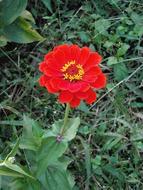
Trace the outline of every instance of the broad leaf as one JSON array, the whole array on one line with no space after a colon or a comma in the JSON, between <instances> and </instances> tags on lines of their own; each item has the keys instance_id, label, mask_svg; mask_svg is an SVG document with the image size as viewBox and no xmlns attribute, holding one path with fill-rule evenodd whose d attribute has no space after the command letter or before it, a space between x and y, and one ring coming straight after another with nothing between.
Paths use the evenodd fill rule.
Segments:
<instances>
[{"instance_id":1,"label":"broad leaf","mask_svg":"<svg viewBox=\"0 0 143 190\"><path fill-rule=\"evenodd\" d=\"M125 44L121 44L123 45L118 49L117 54L118 57L125 55L125 54L129 48L130 46L128 44L124 43Z\"/></svg>"},{"instance_id":2,"label":"broad leaf","mask_svg":"<svg viewBox=\"0 0 143 190\"><path fill-rule=\"evenodd\" d=\"M76 118L68 119L68 120L65 131L64 132L62 138L62 140L68 142L66 141L71 141L74 137L75 139L76 133L77 133L80 122L80 118L78 117ZM60 136L61 129L63 125L63 120L58 120L60 121L56 121L53 125L53 131L52 131L55 136Z\"/></svg>"},{"instance_id":3,"label":"broad leaf","mask_svg":"<svg viewBox=\"0 0 143 190\"><path fill-rule=\"evenodd\" d=\"M40 145L41 141L36 138L33 137L33 138L28 137L28 138L24 136L21 137L23 138L21 138L19 147L22 149L24 149L36 151Z\"/></svg>"},{"instance_id":4,"label":"broad leaf","mask_svg":"<svg viewBox=\"0 0 143 190\"><path fill-rule=\"evenodd\" d=\"M12 163L8 161L3 161L5 162L1 162L0 165L0 175L3 175L17 177L23 177L27 176L25 177L29 177L33 179L35 178L26 172L19 166L15 164L12 164Z\"/></svg>"},{"instance_id":5,"label":"broad leaf","mask_svg":"<svg viewBox=\"0 0 143 190\"><path fill-rule=\"evenodd\" d=\"M39 181L38 183L38 180L32 180L28 178L17 178L11 182L10 185L11 188L9 189L14 190L20 190L24 189L29 190L46 190L45 188L43 189Z\"/></svg>"},{"instance_id":6,"label":"broad leaf","mask_svg":"<svg viewBox=\"0 0 143 190\"><path fill-rule=\"evenodd\" d=\"M118 63L118 61L116 57L112 56L108 58L107 65L110 66Z\"/></svg>"},{"instance_id":7,"label":"broad leaf","mask_svg":"<svg viewBox=\"0 0 143 190\"><path fill-rule=\"evenodd\" d=\"M42 137L43 133L43 131L41 127L38 122L32 119L27 116L24 115L23 118L24 134L25 132L26 137L33 137L33 136L38 138Z\"/></svg>"},{"instance_id":8,"label":"broad leaf","mask_svg":"<svg viewBox=\"0 0 143 190\"><path fill-rule=\"evenodd\" d=\"M72 159L68 157L64 156L63 156L60 158L55 162L54 161L54 166L60 168L58 169L62 169L66 171L68 166L72 161Z\"/></svg>"},{"instance_id":9,"label":"broad leaf","mask_svg":"<svg viewBox=\"0 0 143 190\"><path fill-rule=\"evenodd\" d=\"M36 151L39 147L41 143L43 132L43 131L38 122L36 121L35 121L27 116L24 116L23 119L23 128L24 126L22 137L20 143L20 148L23 149L33 150Z\"/></svg>"},{"instance_id":10,"label":"broad leaf","mask_svg":"<svg viewBox=\"0 0 143 190\"><path fill-rule=\"evenodd\" d=\"M105 19L100 19L96 21L95 24L95 29L96 33L106 35L108 34L107 30L110 26L111 24L109 20Z\"/></svg>"},{"instance_id":11,"label":"broad leaf","mask_svg":"<svg viewBox=\"0 0 143 190\"><path fill-rule=\"evenodd\" d=\"M81 42L86 43L90 41L90 37L88 36L87 32L81 31L80 33L79 31L79 36L81 40Z\"/></svg>"},{"instance_id":12,"label":"broad leaf","mask_svg":"<svg viewBox=\"0 0 143 190\"><path fill-rule=\"evenodd\" d=\"M55 169L53 166L48 168L47 172L45 172L45 174L40 177L40 180L44 187L47 188L47 187L51 190L72 190L74 184L72 183L71 182L68 176L68 173L65 171L55 167Z\"/></svg>"},{"instance_id":13,"label":"broad leaf","mask_svg":"<svg viewBox=\"0 0 143 190\"><path fill-rule=\"evenodd\" d=\"M2 26L11 24L25 9L27 4L27 0L4 0L0 2L0 27L2 27Z\"/></svg>"},{"instance_id":14,"label":"broad leaf","mask_svg":"<svg viewBox=\"0 0 143 190\"><path fill-rule=\"evenodd\" d=\"M20 16L25 19L35 24L35 22L34 18L30 12L26 10L24 10L21 14Z\"/></svg>"},{"instance_id":15,"label":"broad leaf","mask_svg":"<svg viewBox=\"0 0 143 190\"><path fill-rule=\"evenodd\" d=\"M125 64L123 63L119 63L115 65L114 68L114 76L117 81L120 81L124 79L128 76L128 70Z\"/></svg>"},{"instance_id":16,"label":"broad leaf","mask_svg":"<svg viewBox=\"0 0 143 190\"><path fill-rule=\"evenodd\" d=\"M30 43L36 41L43 41L44 39L36 30L32 29L32 27L29 22L28 22L24 19L21 17L19 17L19 18L15 20L12 24L9 25L4 28L4 36L10 41L16 42L19 43Z\"/></svg>"},{"instance_id":17,"label":"broad leaf","mask_svg":"<svg viewBox=\"0 0 143 190\"><path fill-rule=\"evenodd\" d=\"M37 158L36 156L37 162L38 167L39 165L37 172L37 176L42 175L40 174L44 173L48 166L57 161L58 158L61 157L66 150L67 148L67 143L63 141L59 142L58 142L56 137L46 137L48 138L44 138L39 149L37 153Z\"/></svg>"}]
</instances>

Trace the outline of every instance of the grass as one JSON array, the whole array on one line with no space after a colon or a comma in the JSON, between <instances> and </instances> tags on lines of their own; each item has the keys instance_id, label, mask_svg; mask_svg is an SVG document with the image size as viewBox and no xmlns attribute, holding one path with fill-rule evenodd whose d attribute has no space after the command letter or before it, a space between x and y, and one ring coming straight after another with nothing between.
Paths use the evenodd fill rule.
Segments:
<instances>
[{"instance_id":1,"label":"grass","mask_svg":"<svg viewBox=\"0 0 143 190\"><path fill-rule=\"evenodd\" d=\"M90 108L82 103L78 109L73 111L75 115L80 115L82 122L80 126L78 134L74 141L70 145L70 150L66 153L74 159L68 168L75 177L76 183L79 189L92 190L100 189L111 190L133 189L138 190L143 189L143 181L142 177L143 171L143 162L142 158L143 150L143 116L142 112L143 108L143 63L142 65L143 58L142 54L143 17L142 13L143 3L140 1L115 1L110 0L106 1L65 1L61 1L53 2L52 7L53 13L51 14L45 6L39 1L33 1L31 0L28 5L28 9L32 12L36 20L39 32L48 40L41 43L37 43L22 45L11 43L4 48L0 49L1 68L0 75L0 126L0 146L1 158L5 157L9 151L16 138L21 132L21 120L23 114L27 114L32 118L39 121L43 124L43 128L50 128L55 119L63 117L64 106L58 104L56 97L47 93L45 89L39 87L37 81L39 77L38 64L42 59L45 53L52 49L55 45L63 43L75 43L81 46L87 45L92 49L98 51L104 58L101 66L108 78L108 83L107 88L98 92L98 100ZM18 157L23 163L22 152Z\"/></svg>"}]
</instances>

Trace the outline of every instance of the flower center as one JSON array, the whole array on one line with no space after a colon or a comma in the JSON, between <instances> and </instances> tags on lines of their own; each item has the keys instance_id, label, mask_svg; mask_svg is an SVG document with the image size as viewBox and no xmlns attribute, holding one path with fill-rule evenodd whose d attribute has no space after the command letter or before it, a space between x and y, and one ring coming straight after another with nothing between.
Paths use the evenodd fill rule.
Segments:
<instances>
[{"instance_id":1,"label":"flower center","mask_svg":"<svg viewBox=\"0 0 143 190\"><path fill-rule=\"evenodd\" d=\"M70 82L73 81L77 80L81 80L84 74L84 68L83 70L82 65L78 64L76 64L75 60L71 61L70 61L63 66L61 70L63 73L64 79L66 80L70 80Z\"/></svg>"}]
</instances>

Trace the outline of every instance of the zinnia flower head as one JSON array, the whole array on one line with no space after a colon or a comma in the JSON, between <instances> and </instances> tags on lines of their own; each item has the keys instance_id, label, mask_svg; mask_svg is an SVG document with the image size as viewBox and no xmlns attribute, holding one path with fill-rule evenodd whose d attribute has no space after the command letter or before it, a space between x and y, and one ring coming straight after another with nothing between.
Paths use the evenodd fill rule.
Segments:
<instances>
[{"instance_id":1,"label":"zinnia flower head","mask_svg":"<svg viewBox=\"0 0 143 190\"><path fill-rule=\"evenodd\" d=\"M61 45L55 47L52 51L45 55L44 60L40 64L39 69L43 74L39 80L40 86L46 87L49 93L54 93L58 94L58 98L60 103L69 103L71 107L77 107L80 103L81 100L84 100L88 104L92 104L96 99L96 90L105 87L106 83L106 77L103 73L99 66L100 61L101 63L102 57L98 53L93 51L87 47L83 47L81 48L76 45L69 45L65 44Z\"/></svg>"}]
</instances>

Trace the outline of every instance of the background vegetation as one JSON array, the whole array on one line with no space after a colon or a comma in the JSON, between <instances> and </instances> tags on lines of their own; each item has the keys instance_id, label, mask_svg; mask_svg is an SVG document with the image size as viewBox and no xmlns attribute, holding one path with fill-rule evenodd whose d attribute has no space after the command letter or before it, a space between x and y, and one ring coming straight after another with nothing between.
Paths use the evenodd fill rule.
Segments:
<instances>
[{"instance_id":1,"label":"background vegetation","mask_svg":"<svg viewBox=\"0 0 143 190\"><path fill-rule=\"evenodd\" d=\"M106 88L98 93L98 101L91 107L87 107L83 102L77 110L73 110L71 114L80 115L82 121L77 136L71 143L66 155L73 158L68 168L75 178L76 184L75 189L96 190L101 189L121 190L125 189L130 190L139 190L143 189L143 114L143 49L143 16L142 12L143 6L143 1L139 0L135 1L131 0L109 0L105 1L93 0L86 1L66 0L46 1L29 0L26 9L31 12L36 22L35 33L42 36L46 40L29 44L10 43L4 43L5 46L0 48L0 126L0 155L1 159L6 157L15 143L17 138L22 132L21 122L24 114L38 121L42 124L43 129L51 128L51 124L58 118L62 118L65 107L56 101L56 97L47 93L45 89L39 87L37 81L39 77L38 64L43 58L44 54L51 50L55 45L65 43L73 43L82 46L86 45L92 49L98 51L104 58L101 65L108 78L108 84ZM19 150L15 158L19 162L24 166L28 164L24 150ZM1 190L9 189L10 184L12 189L11 178L5 177L1 177Z\"/></svg>"}]
</instances>

